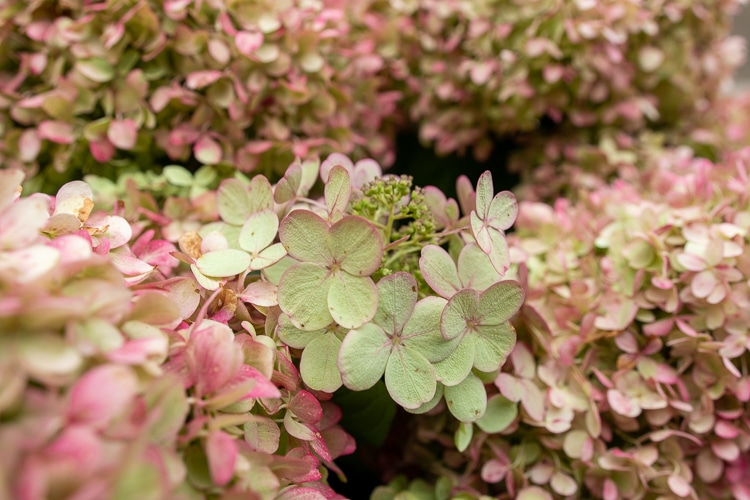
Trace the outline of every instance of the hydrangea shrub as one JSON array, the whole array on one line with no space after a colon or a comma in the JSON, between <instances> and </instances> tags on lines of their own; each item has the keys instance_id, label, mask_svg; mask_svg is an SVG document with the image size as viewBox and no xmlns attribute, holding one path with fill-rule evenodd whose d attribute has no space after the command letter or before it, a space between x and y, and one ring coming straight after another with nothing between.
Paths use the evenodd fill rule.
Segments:
<instances>
[{"instance_id":1,"label":"hydrangea shrub","mask_svg":"<svg viewBox=\"0 0 750 500\"><path fill-rule=\"evenodd\" d=\"M511 258L504 234L516 218L517 204L509 191L494 195L490 172L481 177L476 190L464 183L462 217L457 204L429 188L412 187L409 177L383 176L375 161L352 162L344 155L332 155L324 163L296 161L275 186L262 176L225 179L216 192L176 193L159 206L151 195L130 185L111 211L97 210L93 188L83 181L68 182L54 195L21 196L22 170L0 170L0 369L4 382L0 395L0 436L7 450L0 462L0 496L31 500L63 495L80 498L195 498L242 495L266 499L342 499L327 483L328 473L343 474L333 460L354 451L356 441L338 425L343 411L330 399L341 386L358 392L383 383L392 403L420 414L445 401L452 419L469 424L483 418L488 406L485 379L500 368L515 344L515 332L509 321L523 303L524 291L518 281L505 279ZM324 181L324 196L312 198L309 190L319 175ZM166 210L171 202L189 207L180 220Z\"/></svg>"}]
</instances>

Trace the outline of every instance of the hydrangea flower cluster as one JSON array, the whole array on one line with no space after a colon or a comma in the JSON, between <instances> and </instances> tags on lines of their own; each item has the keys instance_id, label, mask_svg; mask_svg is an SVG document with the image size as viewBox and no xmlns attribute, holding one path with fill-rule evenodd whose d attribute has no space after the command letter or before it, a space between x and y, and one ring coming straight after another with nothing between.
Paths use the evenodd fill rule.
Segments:
<instances>
[{"instance_id":1,"label":"hydrangea flower cluster","mask_svg":"<svg viewBox=\"0 0 750 500\"><path fill-rule=\"evenodd\" d=\"M359 15L351 17L366 37L378 33L376 46L403 97L410 121L418 125L421 139L443 154L472 148L478 159L488 156L495 136L538 130L540 119L582 127L615 126L633 131L647 124L678 124L700 117L716 99L719 88L744 58L743 39L728 36L729 14L739 6L736 0L680 2L598 2L594 0L514 2L420 0L387 2L373 1L353 3Z\"/></svg>"},{"instance_id":2,"label":"hydrangea flower cluster","mask_svg":"<svg viewBox=\"0 0 750 500\"><path fill-rule=\"evenodd\" d=\"M146 219L127 220L127 210L113 214L95 211L91 187L79 180L67 184L53 197L41 194L20 198L23 173L17 169L0 171L0 367L4 383L0 392L0 438L7 449L0 460L0 497L32 500L57 496L81 498L193 498L202 494L251 494L259 498L339 498L327 485L321 463L338 472L332 460L355 449L353 439L337 425L342 411L331 402L304 389L288 349L236 318L237 298L228 290L206 290L191 276L180 273L177 246L159 237L159 227Z\"/></svg>"},{"instance_id":3,"label":"hydrangea flower cluster","mask_svg":"<svg viewBox=\"0 0 750 500\"><path fill-rule=\"evenodd\" d=\"M750 385L747 331L750 294L748 176L750 149L744 149L717 163L690 157L670 157L652 169L632 170L632 176L580 192L574 199L559 198L553 206L537 202L520 202L516 232L508 237L513 270L527 289L526 301L516 322L519 340L503 370L495 376L487 407L496 415L491 424L477 421L471 441L463 439L466 430L441 418L438 410L414 423L412 442L407 447L405 463L430 463L429 473L443 477L430 494L450 487L474 499L483 495L535 499L572 498L750 498L750 485L746 475L750 444L747 438ZM384 499L399 491L422 486L397 482L380 490ZM439 458L424 458L442 447Z\"/></svg>"},{"instance_id":4,"label":"hydrangea flower cluster","mask_svg":"<svg viewBox=\"0 0 750 500\"><path fill-rule=\"evenodd\" d=\"M543 137L530 135L519 141L519 149L512 154L508 170L521 176L521 184L513 190L523 200L552 202L559 197L575 197L582 190L587 192L603 188L615 178L629 179L636 175L633 168L643 171L666 168L668 164L678 164L696 156L720 160L729 152L735 151L750 143L750 92L741 92L722 96L702 119L699 125L684 123L677 127L655 131L646 129L631 133L618 129L607 127L593 131L588 129L567 131Z\"/></svg>"},{"instance_id":5,"label":"hydrangea flower cluster","mask_svg":"<svg viewBox=\"0 0 750 500\"><path fill-rule=\"evenodd\" d=\"M394 112L397 94L382 90L377 72L383 64L367 42L348 44L349 22L341 9L315 1L276 2L264 1L248 6L240 2L198 1L134 2L28 2L15 0L4 5L1 17L6 35L1 51L0 86L3 96L0 118L4 139L0 152L4 164L35 174L42 166L50 188L88 172L113 176L129 170L149 170L172 162L225 165L244 171L260 168L268 174L280 174L294 157L333 152L376 157L387 164L392 160L391 135L383 119ZM35 177L35 187L43 186L43 176Z\"/></svg>"},{"instance_id":6,"label":"hydrangea flower cluster","mask_svg":"<svg viewBox=\"0 0 750 500\"><path fill-rule=\"evenodd\" d=\"M275 186L260 174L250 179L241 174L221 182L217 191L201 190L198 178L173 167L164 175L175 189L161 209L151 193L138 190L133 179L126 182L125 195L110 212L95 210L93 189L83 181L67 182L54 197L38 193L21 198L22 170L0 170L0 371L5 382L0 390L0 438L9 451L0 460L0 496L34 500L62 494L78 498L116 497L193 498L199 495L246 495L266 499L342 499L326 482L329 471L343 475L333 459L354 452L355 440L338 425L343 411L330 399L342 386L354 392L382 387L390 402L418 415L445 403L452 418L467 426L487 418L486 378L498 371L515 345L515 333L509 321L521 306L525 294L519 282L505 278L511 259L504 233L516 219L517 202L508 191L495 195L489 171L480 178L476 191L463 181L460 207L433 188L415 188L408 177L384 176L372 159L355 163L338 153L322 162L296 160ZM318 177L324 182L323 198L309 197ZM180 219L167 212L170 204L187 208ZM112 195L110 183L92 182Z\"/></svg>"}]
</instances>

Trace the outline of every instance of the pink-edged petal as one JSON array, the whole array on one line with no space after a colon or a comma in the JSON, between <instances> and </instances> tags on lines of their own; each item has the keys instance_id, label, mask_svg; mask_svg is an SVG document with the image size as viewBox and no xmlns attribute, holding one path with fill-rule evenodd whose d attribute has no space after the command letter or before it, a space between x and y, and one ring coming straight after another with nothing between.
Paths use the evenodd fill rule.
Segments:
<instances>
[{"instance_id":1,"label":"pink-edged petal","mask_svg":"<svg viewBox=\"0 0 750 500\"><path fill-rule=\"evenodd\" d=\"M499 230L505 230L511 227L518 215L518 203L516 197L509 191L502 191L493 198L490 204L485 220L488 225Z\"/></svg>"},{"instance_id":2,"label":"pink-edged petal","mask_svg":"<svg viewBox=\"0 0 750 500\"><path fill-rule=\"evenodd\" d=\"M279 226L279 221L277 215L271 210L266 209L252 214L245 220L239 235L239 243L241 248L252 254L257 254L270 245L271 245L277 234Z\"/></svg>"},{"instance_id":3,"label":"pink-edged petal","mask_svg":"<svg viewBox=\"0 0 750 500\"><path fill-rule=\"evenodd\" d=\"M328 182L328 178L331 171L335 166L342 166L350 175L353 171L354 166L351 160L345 155L338 153L333 153L326 158L320 165L320 178L324 183Z\"/></svg>"},{"instance_id":4,"label":"pink-edged petal","mask_svg":"<svg viewBox=\"0 0 750 500\"><path fill-rule=\"evenodd\" d=\"M356 443L353 437L338 426L333 428L321 431L321 433L325 441L331 456L334 461L337 457L352 454L356 449Z\"/></svg>"},{"instance_id":5,"label":"pink-edged petal","mask_svg":"<svg viewBox=\"0 0 750 500\"><path fill-rule=\"evenodd\" d=\"M498 459L494 458L484 463L481 470L481 476L482 480L488 483L497 483L501 482L509 471L509 464Z\"/></svg>"},{"instance_id":6,"label":"pink-edged petal","mask_svg":"<svg viewBox=\"0 0 750 500\"><path fill-rule=\"evenodd\" d=\"M286 256L287 252L281 243L275 243L262 251L258 254L251 257L250 268L252 270L261 270L271 266L278 262Z\"/></svg>"},{"instance_id":7,"label":"pink-edged petal","mask_svg":"<svg viewBox=\"0 0 750 500\"><path fill-rule=\"evenodd\" d=\"M301 261L322 264L328 264L334 259L328 244L328 225L324 219L314 213L303 210L295 210L286 216L279 225L279 236L282 243L291 257Z\"/></svg>"},{"instance_id":8,"label":"pink-edged petal","mask_svg":"<svg viewBox=\"0 0 750 500\"><path fill-rule=\"evenodd\" d=\"M204 328L192 333L188 346L189 354L189 369L196 386L196 391L199 396L208 395L227 384L243 364L244 357L241 347L233 342L234 334L228 326L212 322Z\"/></svg>"},{"instance_id":9,"label":"pink-edged petal","mask_svg":"<svg viewBox=\"0 0 750 500\"><path fill-rule=\"evenodd\" d=\"M241 54L245 55L247 57L252 57L255 50L259 48L263 43L263 33L258 32L239 31L234 39L235 45Z\"/></svg>"},{"instance_id":10,"label":"pink-edged petal","mask_svg":"<svg viewBox=\"0 0 750 500\"><path fill-rule=\"evenodd\" d=\"M317 424L321 419L323 415L323 410L319 401L310 392L303 390L299 390L292 398L289 403L288 407L301 421L311 424Z\"/></svg>"},{"instance_id":11,"label":"pink-edged petal","mask_svg":"<svg viewBox=\"0 0 750 500\"><path fill-rule=\"evenodd\" d=\"M682 253L677 255L676 259L684 268L690 271L702 271L706 269L706 264L705 260L700 257L693 254L687 253Z\"/></svg>"},{"instance_id":12,"label":"pink-edged petal","mask_svg":"<svg viewBox=\"0 0 750 500\"><path fill-rule=\"evenodd\" d=\"M190 89L201 89L212 84L222 77L223 73L218 70L202 70L200 71L196 71L189 74L186 79L186 87Z\"/></svg>"},{"instance_id":13,"label":"pink-edged petal","mask_svg":"<svg viewBox=\"0 0 750 500\"><path fill-rule=\"evenodd\" d=\"M64 428L61 433L44 451L50 461L69 461L75 464L76 470L83 475L92 473L100 466L105 450L101 439L92 427L82 425L72 424Z\"/></svg>"},{"instance_id":14,"label":"pink-edged petal","mask_svg":"<svg viewBox=\"0 0 750 500\"><path fill-rule=\"evenodd\" d=\"M477 216L476 212L472 212L470 216L470 224L472 233L477 244L485 253L489 253L492 247L492 243L488 226Z\"/></svg>"},{"instance_id":15,"label":"pink-edged petal","mask_svg":"<svg viewBox=\"0 0 750 500\"><path fill-rule=\"evenodd\" d=\"M281 394L276 386L266 378L263 375L260 371L253 367L248 365L242 365L239 372L239 377L243 380L251 380L255 381L255 385L248 393L244 395L244 398L277 398L281 397Z\"/></svg>"},{"instance_id":16,"label":"pink-edged petal","mask_svg":"<svg viewBox=\"0 0 750 500\"><path fill-rule=\"evenodd\" d=\"M362 217L356 216L346 216L331 226L329 233L328 245L334 261L340 264L342 270L355 276L368 276L376 271L381 264L383 253L383 245L381 233L368 221Z\"/></svg>"},{"instance_id":17,"label":"pink-edged petal","mask_svg":"<svg viewBox=\"0 0 750 500\"><path fill-rule=\"evenodd\" d=\"M23 171L18 169L8 169L6 170L0 170L0 211L4 210L18 199L22 191L21 183L23 182L25 176Z\"/></svg>"},{"instance_id":18,"label":"pink-edged petal","mask_svg":"<svg viewBox=\"0 0 750 500\"><path fill-rule=\"evenodd\" d=\"M152 359L163 360L166 356L168 348L168 339L164 336L152 337L129 340L121 347L106 354L107 359L116 363L136 365L144 363Z\"/></svg>"},{"instance_id":19,"label":"pink-edged petal","mask_svg":"<svg viewBox=\"0 0 750 500\"><path fill-rule=\"evenodd\" d=\"M382 170L379 164L374 159L364 159L358 161L354 166L352 171L350 173L352 186L357 189L361 189L366 184L378 178L382 177Z\"/></svg>"},{"instance_id":20,"label":"pink-edged petal","mask_svg":"<svg viewBox=\"0 0 750 500\"><path fill-rule=\"evenodd\" d=\"M102 213L97 213L88 218L86 226L97 230L96 236L108 238L110 242L110 248L114 249L126 244L132 238L132 229L127 220L119 216L112 216Z\"/></svg>"},{"instance_id":21,"label":"pink-edged petal","mask_svg":"<svg viewBox=\"0 0 750 500\"><path fill-rule=\"evenodd\" d=\"M216 485L222 486L228 483L234 476L235 468L238 452L237 444L234 438L222 431L219 430L210 432L205 441L205 450L208 461L211 478Z\"/></svg>"},{"instance_id":22,"label":"pink-edged petal","mask_svg":"<svg viewBox=\"0 0 750 500\"><path fill-rule=\"evenodd\" d=\"M402 331L411 316L417 301L417 283L411 274L404 272L399 272L389 275L380 280L377 285L378 293L377 311L372 321L381 327L388 334L395 335Z\"/></svg>"},{"instance_id":23,"label":"pink-edged petal","mask_svg":"<svg viewBox=\"0 0 750 500\"><path fill-rule=\"evenodd\" d=\"M41 138L60 144L72 144L75 140L75 136L72 125L68 123L59 121L44 121L39 124L38 131Z\"/></svg>"},{"instance_id":24,"label":"pink-edged petal","mask_svg":"<svg viewBox=\"0 0 750 500\"><path fill-rule=\"evenodd\" d=\"M55 197L55 209L54 214L63 213L70 213L77 216L83 223L87 219L93 206L93 192L90 186L86 183L82 181L71 181L62 186L58 191Z\"/></svg>"},{"instance_id":25,"label":"pink-edged petal","mask_svg":"<svg viewBox=\"0 0 750 500\"><path fill-rule=\"evenodd\" d=\"M270 307L278 305L277 286L272 283L264 281L257 281L249 284L238 297L245 302L247 302L257 306L266 307Z\"/></svg>"},{"instance_id":26,"label":"pink-edged petal","mask_svg":"<svg viewBox=\"0 0 750 500\"><path fill-rule=\"evenodd\" d=\"M110 257L114 266L123 274L130 277L144 277L151 273L154 269L154 267L139 259L125 254L111 253Z\"/></svg>"},{"instance_id":27,"label":"pink-edged petal","mask_svg":"<svg viewBox=\"0 0 750 500\"><path fill-rule=\"evenodd\" d=\"M489 212L494 190L492 176L491 172L485 171L480 177L477 183L476 194L476 213L482 220L486 220Z\"/></svg>"},{"instance_id":28,"label":"pink-edged petal","mask_svg":"<svg viewBox=\"0 0 750 500\"><path fill-rule=\"evenodd\" d=\"M40 133L35 129L26 129L21 135L18 142L19 158L26 163L33 162L37 157L41 149L42 143Z\"/></svg>"},{"instance_id":29,"label":"pink-edged petal","mask_svg":"<svg viewBox=\"0 0 750 500\"><path fill-rule=\"evenodd\" d=\"M520 384L523 389L521 401L524 409L531 419L537 422L541 422L544 420L545 406L545 394L530 380L521 380Z\"/></svg>"},{"instance_id":30,"label":"pink-edged petal","mask_svg":"<svg viewBox=\"0 0 750 500\"><path fill-rule=\"evenodd\" d=\"M203 136L193 145L193 152L197 160L205 165L216 165L221 161L223 156L222 149L219 143L207 136Z\"/></svg>"},{"instance_id":31,"label":"pink-edged petal","mask_svg":"<svg viewBox=\"0 0 750 500\"><path fill-rule=\"evenodd\" d=\"M91 141L89 144L89 149L92 156L95 160L101 163L105 163L110 161L114 157L116 150L113 144L107 140L103 139L98 141Z\"/></svg>"},{"instance_id":32,"label":"pink-edged petal","mask_svg":"<svg viewBox=\"0 0 750 500\"><path fill-rule=\"evenodd\" d=\"M705 270L694 276L691 282L691 292L698 298L707 298L718 284L718 281L712 270Z\"/></svg>"},{"instance_id":33,"label":"pink-edged petal","mask_svg":"<svg viewBox=\"0 0 750 500\"><path fill-rule=\"evenodd\" d=\"M171 268L176 267L180 262L171 254L177 250L174 244L165 240L157 240L150 242L137 253L138 258L147 263L153 266Z\"/></svg>"},{"instance_id":34,"label":"pink-edged petal","mask_svg":"<svg viewBox=\"0 0 750 500\"><path fill-rule=\"evenodd\" d=\"M110 122L107 132L107 137L111 144L120 149L125 150L132 150L136 144L138 133L138 129L136 124L133 120L128 118L129 119L118 120L114 120Z\"/></svg>"},{"instance_id":35,"label":"pink-edged petal","mask_svg":"<svg viewBox=\"0 0 750 500\"><path fill-rule=\"evenodd\" d=\"M509 400L515 402L520 402L523 395L523 387L515 377L507 373L500 373L494 382L494 383L498 388L503 396Z\"/></svg>"},{"instance_id":36,"label":"pink-edged petal","mask_svg":"<svg viewBox=\"0 0 750 500\"><path fill-rule=\"evenodd\" d=\"M41 238L40 230L45 226L50 216L48 203L40 197L31 197L19 200L8 207L0 214L0 250L6 250L27 247L36 240Z\"/></svg>"},{"instance_id":37,"label":"pink-edged petal","mask_svg":"<svg viewBox=\"0 0 750 500\"><path fill-rule=\"evenodd\" d=\"M338 221L343 215L344 211L348 205L352 190L351 178L348 171L340 165L336 165L330 172L324 190L326 206L330 221Z\"/></svg>"},{"instance_id":38,"label":"pink-edged petal","mask_svg":"<svg viewBox=\"0 0 750 500\"><path fill-rule=\"evenodd\" d=\"M0 275L10 282L21 283L29 283L50 272L57 266L61 260L61 251L51 246L45 246L37 245L26 249L7 252L0 252Z\"/></svg>"},{"instance_id":39,"label":"pink-edged petal","mask_svg":"<svg viewBox=\"0 0 750 500\"><path fill-rule=\"evenodd\" d=\"M450 298L462 288L454 261L446 251L440 247L435 245L428 245L422 249L419 261L419 266L425 280L430 287L439 295L445 298Z\"/></svg>"},{"instance_id":40,"label":"pink-edged petal","mask_svg":"<svg viewBox=\"0 0 750 500\"><path fill-rule=\"evenodd\" d=\"M123 412L131 405L133 397L137 394L139 384L136 376L129 368L118 365L103 365L91 370L82 376L71 391L67 415L70 420L97 428L102 429L106 427L112 419Z\"/></svg>"},{"instance_id":41,"label":"pink-edged petal","mask_svg":"<svg viewBox=\"0 0 750 500\"><path fill-rule=\"evenodd\" d=\"M641 412L641 408L630 398L618 390L614 389L607 390L607 399L610 406L615 412L628 417L637 417Z\"/></svg>"}]
</instances>

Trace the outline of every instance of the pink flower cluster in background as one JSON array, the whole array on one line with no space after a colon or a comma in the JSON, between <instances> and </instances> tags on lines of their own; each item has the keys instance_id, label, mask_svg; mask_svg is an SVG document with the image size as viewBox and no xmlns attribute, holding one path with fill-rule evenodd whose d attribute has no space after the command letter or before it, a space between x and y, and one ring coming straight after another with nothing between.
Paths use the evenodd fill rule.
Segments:
<instances>
[{"instance_id":1,"label":"pink flower cluster in background","mask_svg":"<svg viewBox=\"0 0 750 500\"><path fill-rule=\"evenodd\" d=\"M365 37L377 34L376 52L382 56L395 87L402 92L409 120L419 127L420 138L442 154L471 149L479 159L488 157L494 138L525 132L538 133L542 118L554 124L589 129L612 125L630 132L654 125L680 126L705 119L722 86L744 59L743 39L728 36L729 16L739 5L735 0L716 2L609 2L582 0L559 2L499 2L426 0L386 2L372 1L354 3L355 34Z\"/></svg>"},{"instance_id":2,"label":"pink flower cluster in background","mask_svg":"<svg viewBox=\"0 0 750 500\"><path fill-rule=\"evenodd\" d=\"M527 4L421 0L414 2L340 1L233 3L185 0L134 2L27 2L12 0L0 14L6 35L0 50L0 126L3 130L0 157L4 164L36 175L27 185L52 192L67 181L92 173L115 178L126 172L156 170L175 162L261 172L278 177L293 159L340 152L356 159L372 157L386 167L394 161L395 131L418 127L421 139L441 154L472 149L477 158L486 158L496 137L538 131L543 121L559 126L587 127L616 126L631 131L650 125L674 125L701 121L745 51L740 40L728 36L729 15L737 8L737 0L677 2L657 4L583 1Z\"/></svg>"},{"instance_id":3,"label":"pink flower cluster in background","mask_svg":"<svg viewBox=\"0 0 750 500\"><path fill-rule=\"evenodd\" d=\"M211 1L178 1L156 2L10 2L0 15L7 39L1 48L0 87L3 93L0 116L4 136L0 156L5 165L20 168L34 175L41 168L49 188L84 172L115 176L125 171L157 169L170 163L194 161L204 165L229 165L245 172L260 167L267 173L281 174L294 157L333 152L376 157L387 164L393 161L392 138L383 118L394 113L397 94L383 89L378 72L384 64L368 42L349 43L349 21L341 9L318 2L261 2L249 5Z\"/></svg>"}]
</instances>

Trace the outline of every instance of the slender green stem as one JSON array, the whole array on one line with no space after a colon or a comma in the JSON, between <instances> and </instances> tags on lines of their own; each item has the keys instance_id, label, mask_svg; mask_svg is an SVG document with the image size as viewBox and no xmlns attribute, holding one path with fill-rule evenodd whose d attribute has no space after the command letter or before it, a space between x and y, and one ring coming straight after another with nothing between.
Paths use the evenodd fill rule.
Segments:
<instances>
[{"instance_id":1,"label":"slender green stem","mask_svg":"<svg viewBox=\"0 0 750 500\"><path fill-rule=\"evenodd\" d=\"M389 244L391 240L391 236L394 220L394 208L392 205L389 210L388 219L385 229L385 242Z\"/></svg>"}]
</instances>

